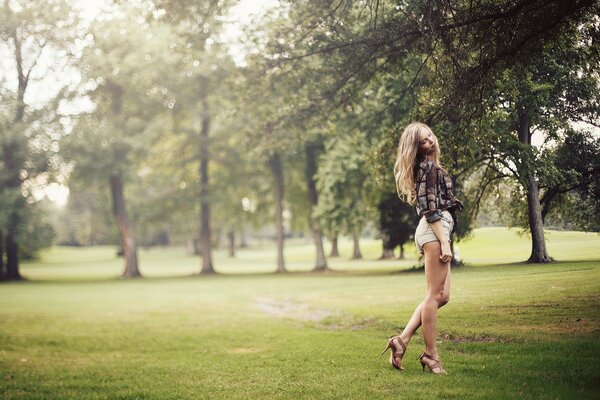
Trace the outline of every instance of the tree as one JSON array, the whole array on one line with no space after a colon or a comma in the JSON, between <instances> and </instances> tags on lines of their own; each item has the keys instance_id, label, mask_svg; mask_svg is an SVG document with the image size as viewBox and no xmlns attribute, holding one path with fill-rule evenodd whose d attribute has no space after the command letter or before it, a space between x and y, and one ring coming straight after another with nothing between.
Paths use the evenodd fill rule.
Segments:
<instances>
[{"instance_id":1,"label":"tree","mask_svg":"<svg viewBox=\"0 0 600 400\"><path fill-rule=\"evenodd\" d=\"M585 25L571 25L562 26L554 42L541 44L529 58L527 64L515 65L503 70L502 77L495 85L495 94L491 97L497 105L493 109L496 123L507 131L497 133L496 146L488 144L487 148L492 149L490 162L496 170L512 177L524 188L527 198L527 218L532 240L532 252L527 262L548 262L552 260L547 251L544 236L544 224L541 197L545 189L547 201L552 197L547 188L552 187L557 191L561 180L565 181L564 172L554 168L547 153L551 153L556 146L564 148L561 142L570 136L560 133L572 131L569 119L596 121L600 111L597 100L599 95L597 70L600 65L600 58L591 51L592 43L588 41L589 29L598 29ZM536 131L545 136L548 150L532 147L532 136ZM568 155L577 156L563 150L563 165L569 163L566 159Z\"/></svg>"},{"instance_id":2,"label":"tree","mask_svg":"<svg viewBox=\"0 0 600 400\"><path fill-rule=\"evenodd\" d=\"M379 229L382 235L383 247L383 253L381 258L390 258L394 256L394 249L399 246L400 250L399 258L404 260L404 244L413 236L418 220L414 208L403 202L400 202L396 192L388 192L386 196L382 196L382 199L378 205L379 217Z\"/></svg>"},{"instance_id":3,"label":"tree","mask_svg":"<svg viewBox=\"0 0 600 400\"><path fill-rule=\"evenodd\" d=\"M317 216L327 232L348 233L353 239L353 259L362 258L359 245L359 239L366 222L371 215L371 211L366 200L367 195L372 189L373 182L369 177L371 172L367 164L364 134L357 131L349 131L345 136L337 135L331 138L326 144L326 150L323 156L317 175L317 186L320 196L320 201L317 207ZM335 129L345 129L340 127Z\"/></svg>"},{"instance_id":4,"label":"tree","mask_svg":"<svg viewBox=\"0 0 600 400\"><path fill-rule=\"evenodd\" d=\"M310 207L309 212L310 227L315 245L316 253L315 271L324 271L328 269L323 246L323 240L319 220L316 214L319 203L318 198L318 194L316 180L316 175L318 171L318 160L319 152L323 152L323 139L319 136L317 140L305 143L304 148L306 163L305 172L305 176Z\"/></svg>"},{"instance_id":5,"label":"tree","mask_svg":"<svg viewBox=\"0 0 600 400\"><path fill-rule=\"evenodd\" d=\"M69 194L68 201L64 208L58 210L53 218L53 223L57 232L56 242L58 245L87 246L114 244L119 244L119 233L112 220L111 201L110 193L106 184L101 185L98 181L69 179Z\"/></svg>"},{"instance_id":6,"label":"tree","mask_svg":"<svg viewBox=\"0 0 600 400\"><path fill-rule=\"evenodd\" d=\"M542 206L542 217L545 222L552 213L561 220L570 221L569 227L582 229L590 231L600 231L600 204L597 200L600 196L600 142L589 132L570 129L565 132L565 136L552 153L552 161L555 168L554 179L550 182L545 182L544 191L540 201Z\"/></svg>"},{"instance_id":7,"label":"tree","mask_svg":"<svg viewBox=\"0 0 600 400\"><path fill-rule=\"evenodd\" d=\"M0 232L0 267L5 265L4 278L10 280L21 280L19 268L19 248L24 246L26 228L31 211L25 200L35 202L25 184L50 178L49 172L53 166L49 153L53 153L51 143L56 143L54 128L58 130L56 118L59 101L65 95L63 90L55 90L47 99L35 99L31 90L46 76L56 78L53 69L59 62L46 60L51 54L69 57L77 33L76 29L78 22L76 15L64 0L4 2L0 6L0 50L5 57L16 78L16 83L2 82L2 138L0 144L2 159L0 166L0 197L2 201L2 214ZM46 103L42 106L31 104L37 100ZM4 252L7 256L4 265Z\"/></svg>"},{"instance_id":8,"label":"tree","mask_svg":"<svg viewBox=\"0 0 600 400\"><path fill-rule=\"evenodd\" d=\"M90 113L81 115L74 130L65 140L68 157L77 164L72 177L78 179L103 181L109 184L114 217L120 232L121 245L125 260L124 277L140 277L137 255L137 244L133 225L127 209L125 190L125 183L131 179L136 166L143 157L152 140L153 124L161 121L155 117L167 110L170 104L168 92L163 85L160 78L168 74L170 61L170 44L176 41L168 27L152 21L141 25L134 20L141 14L137 7L115 6L113 12L94 22L90 28L94 42L86 48L80 61L84 85L96 108Z\"/></svg>"},{"instance_id":9,"label":"tree","mask_svg":"<svg viewBox=\"0 0 600 400\"><path fill-rule=\"evenodd\" d=\"M199 198L200 208L200 244L202 256L202 274L211 274L215 272L213 266L211 244L211 199L209 181L210 142L209 138L214 112L211 108L209 97L211 93L217 93L218 87L212 87L214 81L219 81L223 71L215 61L218 57L217 52L210 47L216 40L225 16L232 5L232 1L190 3L168 0L154 1L155 10L163 20L167 21L176 27L177 35L185 42L183 62L181 66L187 70L188 78L187 82L197 92L187 98L196 98L197 112L197 117L200 122L200 129L198 137L200 188ZM190 68L190 63L194 66L201 68Z\"/></svg>"},{"instance_id":10,"label":"tree","mask_svg":"<svg viewBox=\"0 0 600 400\"><path fill-rule=\"evenodd\" d=\"M543 93L531 92L527 84L541 78L534 73L531 82L529 74L538 67L540 60L555 59L563 44L576 45L579 26L584 22L589 35L582 41L593 47L596 24L593 19L599 9L594 1L561 1L522 0L499 2L470 2L434 3L426 1L401 2L391 5L382 2L326 4L316 14L306 8L307 28L297 36L300 40L311 39L309 47L290 45L289 55L281 60L281 64L319 55L327 55L329 62L326 69L321 69L323 85L314 96L322 105L328 98L343 102L378 76L387 73L415 56L421 63L412 82L421 82L416 98L416 116L433 126L437 133L447 129L457 135L446 135L449 147L459 148L461 152L452 152L450 167L462 174L488 161L501 162L506 159L508 149L517 150L509 160L519 160L515 176L520 176L529 197L529 222L532 234L532 263L549 261L545 249L540 213L538 187L530 145L532 125L543 112L536 101L543 100ZM553 97L555 104L580 104L568 107L566 114L572 119L583 118L581 113L591 110L574 99ZM503 123L493 116L507 98L512 98L511 124ZM517 92L498 90L504 83L517 85ZM503 169L496 169L496 176L485 175L494 182L507 172ZM370 16L361 24L355 17L366 11ZM521 144L505 139L507 134L513 135ZM594 57L594 51L587 51L587 60ZM587 106L594 104L587 96L584 102ZM502 132L489 127L499 128L502 124L506 130ZM408 90L399 93L399 99L404 98ZM498 153L498 144L508 146ZM571 78L578 67L569 69ZM489 124L494 119L497 125Z\"/></svg>"}]
</instances>

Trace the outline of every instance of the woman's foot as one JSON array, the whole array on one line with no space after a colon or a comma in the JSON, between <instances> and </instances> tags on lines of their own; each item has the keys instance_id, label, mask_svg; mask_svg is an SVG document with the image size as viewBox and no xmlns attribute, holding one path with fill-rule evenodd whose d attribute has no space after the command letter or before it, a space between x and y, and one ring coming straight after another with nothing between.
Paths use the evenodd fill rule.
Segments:
<instances>
[{"instance_id":1,"label":"woman's foot","mask_svg":"<svg viewBox=\"0 0 600 400\"><path fill-rule=\"evenodd\" d=\"M389 338L387 346L381 354L382 356L389 348L391 351L389 362L394 368L399 370L403 370L401 363L404 355L406 351L406 345L398 334Z\"/></svg>"},{"instance_id":2,"label":"woman's foot","mask_svg":"<svg viewBox=\"0 0 600 400\"><path fill-rule=\"evenodd\" d=\"M443 368L440 361L439 357L435 358L427 353L422 353L418 359L420 362L424 371L425 366L429 367L430 372L436 374L448 374Z\"/></svg>"}]
</instances>

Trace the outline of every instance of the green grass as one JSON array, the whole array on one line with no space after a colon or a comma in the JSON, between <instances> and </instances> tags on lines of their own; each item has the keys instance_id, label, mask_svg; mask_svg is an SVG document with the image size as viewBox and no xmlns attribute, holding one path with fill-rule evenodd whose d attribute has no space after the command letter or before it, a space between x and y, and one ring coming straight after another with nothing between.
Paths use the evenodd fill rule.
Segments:
<instances>
[{"instance_id":1,"label":"green grass","mask_svg":"<svg viewBox=\"0 0 600 400\"><path fill-rule=\"evenodd\" d=\"M560 263L533 266L516 264L529 256L528 241L503 228L478 229L470 240L459 243L460 253L470 266L452 270L452 301L439 312L439 349L449 376L437 376L422 372L416 358L424 346L419 332L411 343L404 361L406 371L399 372L388 366L387 357L379 357L388 336L402 327L425 292L424 274L417 272L395 272L415 265L415 259L378 262L379 243L366 240L362 249L367 261L348 261L350 243L343 242L343 257L330 263L338 272L323 274L256 274L274 270L274 250L269 245L242 251L234 261L217 251L214 262L221 274L209 277L189 276L199 270L199 258L186 256L183 249L156 249L141 252L141 269L148 279L124 280L116 279L122 267L112 248L76 249L54 248L38 262L23 265L22 272L30 281L0 284L0 399L191 399L308 398L505 399L509 398L548 399L599 398L600 360L600 241L598 235L569 232L549 232L549 251ZM292 243L287 247L288 267L295 272L311 269L311 248L309 243ZM414 248L407 253L414 258Z\"/></svg>"}]
</instances>

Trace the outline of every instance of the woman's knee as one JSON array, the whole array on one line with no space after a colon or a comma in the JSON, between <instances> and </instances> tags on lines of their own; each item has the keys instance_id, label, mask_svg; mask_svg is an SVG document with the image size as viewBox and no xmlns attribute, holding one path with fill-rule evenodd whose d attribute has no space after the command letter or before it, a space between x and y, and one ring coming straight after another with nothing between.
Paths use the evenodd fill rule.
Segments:
<instances>
[{"instance_id":1,"label":"woman's knee","mask_svg":"<svg viewBox=\"0 0 600 400\"><path fill-rule=\"evenodd\" d=\"M449 303L450 299L450 297L449 293L443 293L438 303L438 307L440 308L444 306Z\"/></svg>"},{"instance_id":2,"label":"woman's knee","mask_svg":"<svg viewBox=\"0 0 600 400\"><path fill-rule=\"evenodd\" d=\"M432 300L437 304L438 308L442 307L448 303L450 299L450 294L445 292L442 290L435 292L429 293L428 292L427 297Z\"/></svg>"}]
</instances>

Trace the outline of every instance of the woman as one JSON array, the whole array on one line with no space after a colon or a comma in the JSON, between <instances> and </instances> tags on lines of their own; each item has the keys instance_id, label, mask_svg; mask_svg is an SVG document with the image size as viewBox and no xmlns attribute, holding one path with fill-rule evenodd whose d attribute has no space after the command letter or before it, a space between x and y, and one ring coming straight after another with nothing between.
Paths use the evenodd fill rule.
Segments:
<instances>
[{"instance_id":1,"label":"woman","mask_svg":"<svg viewBox=\"0 0 600 400\"><path fill-rule=\"evenodd\" d=\"M410 123L401 135L394 171L398 193L400 198L416 206L416 211L421 218L415 233L415 240L418 251L424 256L427 290L425 298L417 307L403 331L398 335L390 337L386 348L382 354L391 349L390 362L395 369L403 370L401 362L407 346L416 330L422 325L425 344L425 351L420 355L419 360L423 368L428 367L431 373L445 374L436 346L436 330L437 310L449 302L450 282L450 263L452 256L450 245L450 236L456 225L455 211L464 209L462 203L453 197L452 182L446 171L440 167L440 152L437 140L431 129L423 123Z\"/></svg>"}]
</instances>

